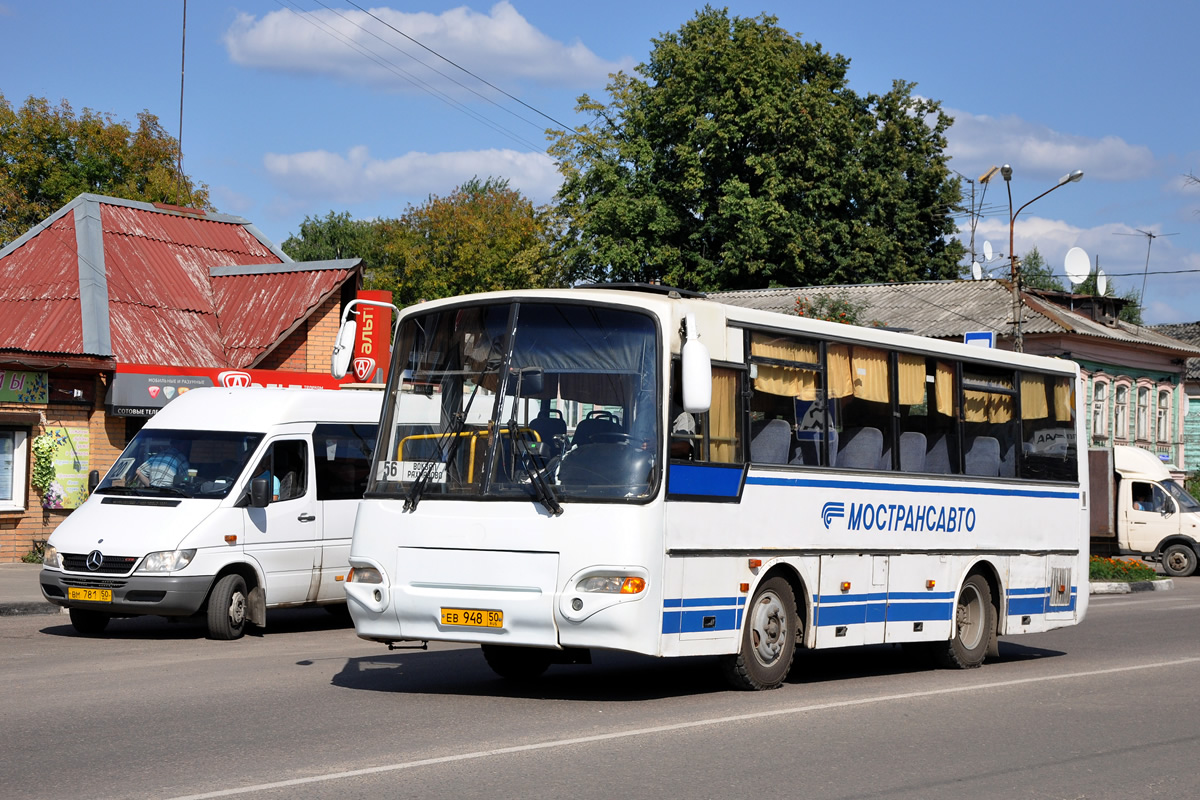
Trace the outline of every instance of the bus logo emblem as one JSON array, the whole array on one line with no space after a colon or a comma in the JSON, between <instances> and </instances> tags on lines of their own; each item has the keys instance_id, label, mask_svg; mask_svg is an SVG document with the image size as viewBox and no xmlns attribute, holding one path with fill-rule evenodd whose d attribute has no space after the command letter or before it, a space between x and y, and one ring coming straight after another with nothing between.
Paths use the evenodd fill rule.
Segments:
<instances>
[{"instance_id":1,"label":"bus logo emblem","mask_svg":"<svg viewBox=\"0 0 1200 800\"><path fill-rule=\"evenodd\" d=\"M834 518L845 517L845 506L843 502L827 502L824 506L822 510L821 516L826 529L830 528L831 522Z\"/></svg>"}]
</instances>

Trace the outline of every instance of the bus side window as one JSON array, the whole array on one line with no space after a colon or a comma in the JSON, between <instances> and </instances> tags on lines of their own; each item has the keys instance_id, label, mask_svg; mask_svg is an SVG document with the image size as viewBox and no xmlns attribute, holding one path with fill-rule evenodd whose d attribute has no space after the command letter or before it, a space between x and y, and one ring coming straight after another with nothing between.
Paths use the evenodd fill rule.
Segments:
<instances>
[{"instance_id":1,"label":"bus side window","mask_svg":"<svg viewBox=\"0 0 1200 800\"><path fill-rule=\"evenodd\" d=\"M673 374L671 412L671 458L723 463L736 463L741 461L742 448L741 441L740 371L719 367L712 367L712 399L709 411L703 414L689 414L683 411L681 402L677 402L676 396L679 390L678 376Z\"/></svg>"},{"instance_id":2,"label":"bus side window","mask_svg":"<svg viewBox=\"0 0 1200 800\"><path fill-rule=\"evenodd\" d=\"M888 351L862 345L832 344L827 347L828 390L831 403L836 406L835 422L840 428L837 459L832 464L839 468L862 469L892 469L892 424L889 357Z\"/></svg>"}]
</instances>

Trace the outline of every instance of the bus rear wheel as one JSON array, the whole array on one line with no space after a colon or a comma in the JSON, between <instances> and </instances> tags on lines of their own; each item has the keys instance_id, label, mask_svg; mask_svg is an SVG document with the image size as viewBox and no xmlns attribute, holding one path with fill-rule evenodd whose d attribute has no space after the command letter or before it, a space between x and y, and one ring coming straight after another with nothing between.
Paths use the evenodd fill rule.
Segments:
<instances>
[{"instance_id":1,"label":"bus rear wheel","mask_svg":"<svg viewBox=\"0 0 1200 800\"><path fill-rule=\"evenodd\" d=\"M757 590L747 610L739 654L722 657L722 667L727 679L735 688L746 690L762 690L778 688L786 677L790 669L801 630L795 596L791 586L784 578L776 576L765 581Z\"/></svg>"},{"instance_id":2,"label":"bus rear wheel","mask_svg":"<svg viewBox=\"0 0 1200 800\"><path fill-rule=\"evenodd\" d=\"M996 612L991 596L990 586L982 575L976 574L969 576L961 590L955 605L954 634L950 641L937 644L936 654L938 663L945 668L967 669L979 667L986 657L990 641L996 630Z\"/></svg>"},{"instance_id":3,"label":"bus rear wheel","mask_svg":"<svg viewBox=\"0 0 1200 800\"><path fill-rule=\"evenodd\" d=\"M515 681L527 681L535 679L544 673L550 665L553 657L553 651L541 648L483 644L481 648L485 659L490 668L500 677Z\"/></svg>"}]
</instances>

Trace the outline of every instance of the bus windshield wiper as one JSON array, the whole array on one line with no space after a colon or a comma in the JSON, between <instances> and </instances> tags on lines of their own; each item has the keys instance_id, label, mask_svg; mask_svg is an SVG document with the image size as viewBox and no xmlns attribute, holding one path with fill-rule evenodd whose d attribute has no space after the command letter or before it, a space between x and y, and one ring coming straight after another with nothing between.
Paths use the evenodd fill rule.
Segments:
<instances>
[{"instance_id":1,"label":"bus windshield wiper","mask_svg":"<svg viewBox=\"0 0 1200 800\"><path fill-rule=\"evenodd\" d=\"M515 379L516 385L513 395L512 410L508 424L508 429L514 448L514 455L529 479L538 501L553 516L561 515L563 510L553 485L546 477L545 472L535 466L536 455L525 437L521 433L518 426L517 411L521 394L523 380L528 376L535 378L538 388L533 391L539 394L542 381L543 370L539 367L525 367L511 372L510 381Z\"/></svg>"},{"instance_id":2,"label":"bus windshield wiper","mask_svg":"<svg viewBox=\"0 0 1200 800\"><path fill-rule=\"evenodd\" d=\"M485 375L490 371L499 368L499 361L494 361L489 358L486 362L484 368L476 378L474 387L464 409L454 415L449 426L437 442L437 452L444 455L442 463L432 459L423 464L420 472L414 480L404 501L403 511L413 511L417 506L430 479L440 463L445 465L448 473L449 466L453 461L462 438L460 434L465 426L468 415ZM493 342L492 350L496 350L496 342Z\"/></svg>"}]
</instances>

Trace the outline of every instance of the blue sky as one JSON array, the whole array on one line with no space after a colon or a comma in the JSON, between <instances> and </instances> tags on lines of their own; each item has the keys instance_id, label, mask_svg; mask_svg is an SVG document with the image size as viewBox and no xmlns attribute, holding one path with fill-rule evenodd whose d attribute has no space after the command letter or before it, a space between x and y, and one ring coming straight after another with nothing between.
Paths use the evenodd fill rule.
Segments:
<instances>
[{"instance_id":1,"label":"blue sky","mask_svg":"<svg viewBox=\"0 0 1200 800\"><path fill-rule=\"evenodd\" d=\"M1086 176L1029 205L1016 219L1014 250L1022 255L1035 245L1060 275L1067 250L1081 246L1121 294L1144 283L1147 322L1200 321L1200 188L1184 178L1200 172L1200 118L1195 100L1200 4L1181 2L1011 2L1003 3L785 2L772 5L729 2L732 15L774 14L785 29L851 59L849 82L857 92L885 92L896 78L917 83L916 93L939 101L956 122L948 134L952 168L975 179L993 165L1011 164L1014 209L1077 168ZM209 185L217 209L249 218L276 243L297 231L303 218L343 210L363 218L402 215L407 205L450 190L473 175L504 177L538 203L549 202L559 181L542 130L552 124L338 0L193 0L188 4L183 130L186 172ZM572 3L526 0L471 4L426 1L363 6L408 35L555 120L575 125L574 100L584 92L604 100L607 75L645 61L655 36L677 30L698 8L692 3ZM33 94L132 121L146 109L178 136L182 0L0 0L0 92L16 106ZM1008 198L997 176L975 235L977 252L1008 253ZM1007 261L997 257L992 271L1007 272Z\"/></svg>"}]
</instances>

